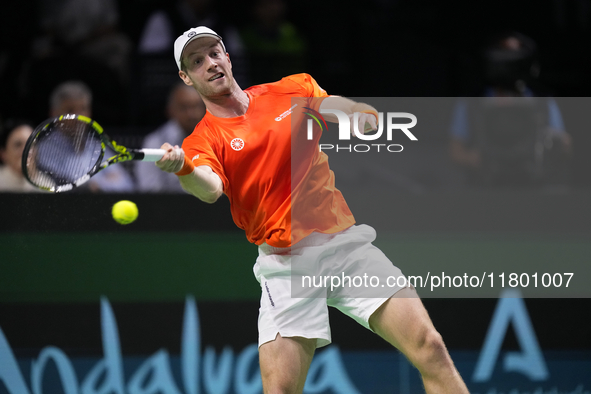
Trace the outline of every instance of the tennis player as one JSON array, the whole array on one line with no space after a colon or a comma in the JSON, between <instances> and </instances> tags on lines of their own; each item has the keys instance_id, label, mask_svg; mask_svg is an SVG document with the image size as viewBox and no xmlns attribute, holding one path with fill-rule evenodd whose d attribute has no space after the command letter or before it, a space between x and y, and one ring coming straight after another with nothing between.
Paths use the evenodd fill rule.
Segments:
<instances>
[{"instance_id":1,"label":"tennis player","mask_svg":"<svg viewBox=\"0 0 591 394\"><path fill-rule=\"evenodd\" d=\"M331 342L327 305L336 307L398 348L420 370L426 392L459 394L468 392L448 353L440 335L434 327L414 288L388 288L389 294L352 297L341 289L315 288L306 297L292 298L291 271L296 257L308 267L318 265L318 273L323 273L360 275L365 272L382 272L382 277L403 275L371 242L375 239L375 231L367 225L357 225L343 197L334 184L334 175L329 168L326 155L318 150L318 132L309 145L295 146L292 141L300 137L306 123L301 107L306 106L307 110L338 109L352 116L358 111L360 131L368 125L376 131L377 113L371 106L327 94L309 74L290 75L278 82L260 85L242 90L233 78L231 61L220 36L208 28L202 26L188 30L176 39L174 53L180 77L186 84L195 88L206 104L207 112L192 134L183 141L182 148L165 143L161 148L168 151L156 165L163 170L177 174L183 188L203 201L213 203L224 193L228 197L234 222L246 232L247 240L259 246L259 255L254 267L255 278L260 282L262 291L259 319L259 357L264 393L301 393L315 349ZM326 116L328 121L337 121L336 117Z\"/></svg>"}]
</instances>

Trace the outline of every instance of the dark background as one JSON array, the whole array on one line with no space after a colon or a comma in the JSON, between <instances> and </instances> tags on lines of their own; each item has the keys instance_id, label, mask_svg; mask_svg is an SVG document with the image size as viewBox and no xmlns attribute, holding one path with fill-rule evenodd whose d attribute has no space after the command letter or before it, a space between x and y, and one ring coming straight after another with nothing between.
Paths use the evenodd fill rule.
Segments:
<instances>
[{"instance_id":1,"label":"dark background","mask_svg":"<svg viewBox=\"0 0 591 394\"><path fill-rule=\"evenodd\" d=\"M370 97L389 96L455 96L469 94L480 83L477 66L479 50L491 35L503 29L517 30L535 39L538 45L542 67L539 81L557 97L587 97L591 91L591 5L588 1L520 0L516 1L410 0L373 0L361 2L329 0L321 1L304 0L300 1L287 1L287 19L293 23L306 38L312 52L308 70L301 70L313 75L328 92L348 96ZM119 2L121 17L120 28L134 40L138 39L145 20L150 11L167 2L162 0L127 0ZM214 4L220 16L240 28L249 22L253 2L221 0Z\"/></svg>"},{"instance_id":2,"label":"dark background","mask_svg":"<svg viewBox=\"0 0 591 394\"><path fill-rule=\"evenodd\" d=\"M481 83L478 66L479 51L492 34L502 29L516 30L533 38L538 44L541 72L538 82L556 97L585 97L591 93L591 4L584 0L522 0L518 1L404 0L393 1L375 0L360 2L328 0L324 1L287 1L287 17L305 37L311 50L308 69L300 71L312 74L329 93L359 97L390 96L455 96L471 94ZM16 107L8 89L14 89L19 67L26 58L33 38L39 33L37 2L32 0L16 1L3 2L0 17L0 42L4 57L2 67L2 114ZM120 15L119 28L137 45L145 22L152 11L171 2L161 0L127 0L118 2ZM222 0L212 3L220 17L240 29L252 20L252 1L236 1Z\"/></svg>"}]
</instances>

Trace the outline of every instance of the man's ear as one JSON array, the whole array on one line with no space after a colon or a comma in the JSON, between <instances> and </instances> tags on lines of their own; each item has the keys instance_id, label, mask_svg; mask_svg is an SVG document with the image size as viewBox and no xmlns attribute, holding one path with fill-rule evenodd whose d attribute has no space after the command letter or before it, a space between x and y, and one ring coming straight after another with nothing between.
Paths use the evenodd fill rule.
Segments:
<instances>
[{"instance_id":1,"label":"man's ear","mask_svg":"<svg viewBox=\"0 0 591 394\"><path fill-rule=\"evenodd\" d=\"M226 51L226 56L228 61L230 65L231 67L232 65L232 64L229 53L227 52Z\"/></svg>"},{"instance_id":2,"label":"man's ear","mask_svg":"<svg viewBox=\"0 0 591 394\"><path fill-rule=\"evenodd\" d=\"M191 86L193 86L193 83L186 73L182 70L179 70L179 76L183 81L186 85Z\"/></svg>"}]
</instances>

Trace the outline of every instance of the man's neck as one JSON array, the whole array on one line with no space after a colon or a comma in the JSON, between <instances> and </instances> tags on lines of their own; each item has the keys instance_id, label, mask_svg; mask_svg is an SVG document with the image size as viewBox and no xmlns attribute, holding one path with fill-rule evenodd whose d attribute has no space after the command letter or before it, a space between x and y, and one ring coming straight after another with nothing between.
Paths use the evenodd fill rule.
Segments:
<instances>
[{"instance_id":1,"label":"man's neck","mask_svg":"<svg viewBox=\"0 0 591 394\"><path fill-rule=\"evenodd\" d=\"M207 109L213 116L224 118L230 118L242 116L247 112L249 104L249 97L243 90L236 85L237 87L232 93L220 97L210 98L203 98Z\"/></svg>"}]
</instances>

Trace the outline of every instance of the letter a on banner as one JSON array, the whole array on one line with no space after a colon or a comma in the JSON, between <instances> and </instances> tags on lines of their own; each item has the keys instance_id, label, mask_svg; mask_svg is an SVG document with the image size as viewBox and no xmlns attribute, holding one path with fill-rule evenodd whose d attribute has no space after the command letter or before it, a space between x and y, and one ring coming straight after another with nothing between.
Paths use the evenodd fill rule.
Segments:
<instances>
[{"instance_id":1,"label":"letter a on banner","mask_svg":"<svg viewBox=\"0 0 591 394\"><path fill-rule=\"evenodd\" d=\"M503 292L498 302L491 322L487 332L484 345L482 349L472 378L473 382L484 382L490 379L501 349L502 343L511 322L521 350L517 352L507 352L503 359L503 371L508 372L517 372L523 374L533 381L541 381L550 377L524 302L519 291L511 289Z\"/></svg>"}]
</instances>

